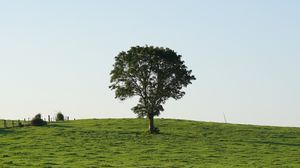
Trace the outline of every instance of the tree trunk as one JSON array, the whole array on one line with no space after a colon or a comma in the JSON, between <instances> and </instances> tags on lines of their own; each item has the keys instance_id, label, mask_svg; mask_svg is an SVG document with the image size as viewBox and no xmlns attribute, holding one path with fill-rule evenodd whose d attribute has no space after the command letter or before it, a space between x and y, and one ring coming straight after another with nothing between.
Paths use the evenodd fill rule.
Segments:
<instances>
[{"instance_id":1,"label":"tree trunk","mask_svg":"<svg viewBox=\"0 0 300 168\"><path fill-rule=\"evenodd\" d=\"M148 117L149 119L149 132L151 133L155 133L154 120L154 116L150 116Z\"/></svg>"}]
</instances>

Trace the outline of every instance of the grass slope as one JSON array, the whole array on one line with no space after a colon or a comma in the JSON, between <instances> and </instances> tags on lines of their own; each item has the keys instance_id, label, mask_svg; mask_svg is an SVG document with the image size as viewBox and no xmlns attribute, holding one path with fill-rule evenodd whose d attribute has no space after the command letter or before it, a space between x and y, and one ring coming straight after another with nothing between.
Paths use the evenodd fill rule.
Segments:
<instances>
[{"instance_id":1,"label":"grass slope","mask_svg":"<svg viewBox=\"0 0 300 168\"><path fill-rule=\"evenodd\" d=\"M147 125L147 121L143 119L100 119L98 120L83 120L71 121L60 123L55 123L45 127L29 127L5 129L0 129L0 167L117 167L215 167L300 167L300 128L267 127L259 126L224 124L178 120L163 119L155 120L161 131L161 134L155 135L150 135L144 132Z\"/></svg>"}]
</instances>

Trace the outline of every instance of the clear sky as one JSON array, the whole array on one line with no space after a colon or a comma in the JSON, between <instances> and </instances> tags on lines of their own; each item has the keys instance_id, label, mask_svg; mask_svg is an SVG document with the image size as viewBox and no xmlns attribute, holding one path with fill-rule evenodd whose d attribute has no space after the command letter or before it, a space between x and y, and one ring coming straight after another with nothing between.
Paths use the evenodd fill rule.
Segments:
<instances>
[{"instance_id":1,"label":"clear sky","mask_svg":"<svg viewBox=\"0 0 300 168\"><path fill-rule=\"evenodd\" d=\"M61 111L72 118L96 118L135 117L130 108L137 103L137 99L130 99L123 102L114 99L114 93L108 87L110 78L109 73L114 62L114 57L121 51L128 50L131 46L147 44L157 46L169 47L182 55L188 68L192 70L197 79L185 89L187 94L179 101L169 100L165 106L165 110L160 117L223 122L223 112L229 122L266 125L293 126L300 126L300 52L299 48L300 40L300 1L294 0L264 0L207 1L193 0L154 0L150 1L132 0L120 1L102 0L50 0L46 1L34 0L0 0L0 118L15 119L31 117L37 113L52 114Z\"/></svg>"}]
</instances>

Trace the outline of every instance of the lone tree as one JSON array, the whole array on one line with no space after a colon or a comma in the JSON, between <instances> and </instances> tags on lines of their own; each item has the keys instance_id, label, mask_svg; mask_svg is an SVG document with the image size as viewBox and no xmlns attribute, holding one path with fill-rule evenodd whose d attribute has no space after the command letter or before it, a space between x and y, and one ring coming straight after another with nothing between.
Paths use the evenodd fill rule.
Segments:
<instances>
[{"instance_id":1,"label":"lone tree","mask_svg":"<svg viewBox=\"0 0 300 168\"><path fill-rule=\"evenodd\" d=\"M111 85L108 87L115 91L115 98L119 98L121 100L135 96L139 96L139 103L131 109L140 117L147 117L149 120L149 133L157 133L159 132L158 128L154 127L154 116L158 116L163 109L162 104L164 104L168 98L179 99L183 97L185 92L181 89L191 83L191 81L197 79L191 74L192 70L188 70L181 59L181 55L179 55L174 51L168 48L148 46L143 47L139 46L133 47L126 52L122 51L115 58L115 63L111 72Z\"/></svg>"}]
</instances>

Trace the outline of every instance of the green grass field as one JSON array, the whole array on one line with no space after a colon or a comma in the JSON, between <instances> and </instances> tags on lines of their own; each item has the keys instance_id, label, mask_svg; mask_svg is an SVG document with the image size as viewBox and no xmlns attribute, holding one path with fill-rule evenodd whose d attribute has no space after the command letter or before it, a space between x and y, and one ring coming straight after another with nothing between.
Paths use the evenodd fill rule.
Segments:
<instances>
[{"instance_id":1,"label":"green grass field","mask_svg":"<svg viewBox=\"0 0 300 168\"><path fill-rule=\"evenodd\" d=\"M147 124L147 120L141 119L100 119L96 120L80 120L57 123L53 123L44 127L26 127L20 128L0 129L0 167L181 167L265 167L300 167L300 128L269 127L261 126L240 125L190 121L181 120L161 119L156 120L156 125L161 129L161 134L151 135L146 133Z\"/></svg>"}]
</instances>

